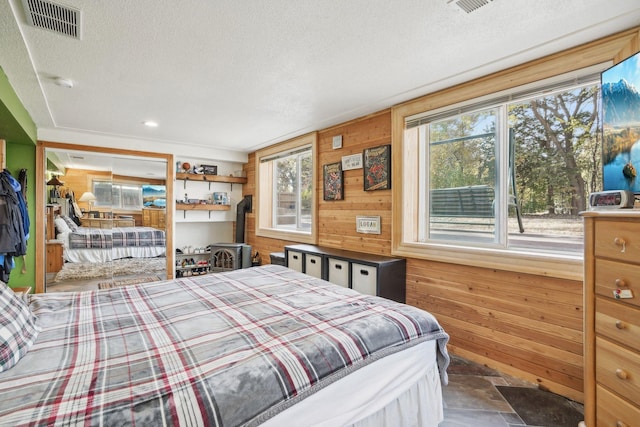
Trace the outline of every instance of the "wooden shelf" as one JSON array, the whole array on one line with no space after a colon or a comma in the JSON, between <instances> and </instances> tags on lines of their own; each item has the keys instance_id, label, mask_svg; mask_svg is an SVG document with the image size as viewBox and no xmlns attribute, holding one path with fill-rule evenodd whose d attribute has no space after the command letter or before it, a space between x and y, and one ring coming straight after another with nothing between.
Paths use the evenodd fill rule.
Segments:
<instances>
[{"instance_id":1,"label":"wooden shelf","mask_svg":"<svg viewBox=\"0 0 640 427\"><path fill-rule=\"evenodd\" d=\"M185 211L190 210L218 211L223 211L230 210L231 206L229 205L202 204L192 204L176 203L176 210L181 210Z\"/></svg>"},{"instance_id":2,"label":"wooden shelf","mask_svg":"<svg viewBox=\"0 0 640 427\"><path fill-rule=\"evenodd\" d=\"M176 173L176 180L185 180L211 182L233 183L246 184L248 179L245 177L223 176L219 175L195 174L183 173Z\"/></svg>"}]
</instances>

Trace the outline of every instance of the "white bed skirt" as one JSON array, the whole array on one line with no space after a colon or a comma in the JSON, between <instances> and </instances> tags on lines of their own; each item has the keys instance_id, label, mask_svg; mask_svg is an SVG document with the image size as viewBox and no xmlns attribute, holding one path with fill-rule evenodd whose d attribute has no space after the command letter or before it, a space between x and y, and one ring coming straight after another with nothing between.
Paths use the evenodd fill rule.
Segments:
<instances>
[{"instance_id":1,"label":"white bed skirt","mask_svg":"<svg viewBox=\"0 0 640 427\"><path fill-rule=\"evenodd\" d=\"M358 427L406 427L410 426L423 427L436 427L444 419L441 383L436 358L436 341L428 341L401 352L386 357L360 369L333 383L268 420L263 426L270 427L292 425L323 427L353 426Z\"/></svg>"},{"instance_id":2,"label":"white bed skirt","mask_svg":"<svg viewBox=\"0 0 640 427\"><path fill-rule=\"evenodd\" d=\"M104 263L118 259L127 258L153 258L161 256L165 256L166 251L166 247L127 247L123 248L97 249L64 249L64 259L66 262L79 263Z\"/></svg>"}]
</instances>

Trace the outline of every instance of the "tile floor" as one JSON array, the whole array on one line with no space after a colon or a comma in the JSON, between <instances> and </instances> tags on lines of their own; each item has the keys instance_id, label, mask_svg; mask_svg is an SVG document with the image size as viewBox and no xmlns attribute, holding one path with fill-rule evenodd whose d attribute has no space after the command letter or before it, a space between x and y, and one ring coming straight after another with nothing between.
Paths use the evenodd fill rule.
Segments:
<instances>
[{"instance_id":1,"label":"tile floor","mask_svg":"<svg viewBox=\"0 0 640 427\"><path fill-rule=\"evenodd\" d=\"M443 388L445 407L444 411L445 419L438 427L496 427L527 426L550 427L576 427L583 418L583 407L580 403L569 400L561 396L538 389L537 385L502 374L496 371L451 354L452 361L448 370L449 384Z\"/></svg>"}]
</instances>

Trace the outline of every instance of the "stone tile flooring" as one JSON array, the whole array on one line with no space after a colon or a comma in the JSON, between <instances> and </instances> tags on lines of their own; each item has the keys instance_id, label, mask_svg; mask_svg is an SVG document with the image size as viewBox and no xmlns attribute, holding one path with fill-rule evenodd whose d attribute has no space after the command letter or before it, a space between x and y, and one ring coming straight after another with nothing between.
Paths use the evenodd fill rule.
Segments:
<instances>
[{"instance_id":1,"label":"stone tile flooring","mask_svg":"<svg viewBox=\"0 0 640 427\"><path fill-rule=\"evenodd\" d=\"M558 395L537 389L537 385L502 374L496 371L451 354L451 364L448 370L449 384L443 387L445 420L438 427L497 427L526 426L549 427L576 427L583 418L583 405Z\"/></svg>"}]
</instances>

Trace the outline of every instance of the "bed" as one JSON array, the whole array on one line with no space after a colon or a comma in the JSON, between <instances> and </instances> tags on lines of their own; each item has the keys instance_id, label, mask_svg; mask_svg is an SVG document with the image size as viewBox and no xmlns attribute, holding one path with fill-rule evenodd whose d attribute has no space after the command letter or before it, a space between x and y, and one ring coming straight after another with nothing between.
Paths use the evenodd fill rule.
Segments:
<instances>
[{"instance_id":1,"label":"bed","mask_svg":"<svg viewBox=\"0 0 640 427\"><path fill-rule=\"evenodd\" d=\"M55 219L56 239L63 242L63 257L65 262L80 263L80 262L101 263L123 258L153 258L166 255L166 242L165 231L150 227L129 227L95 228L78 226L68 217L60 216Z\"/></svg>"},{"instance_id":2,"label":"bed","mask_svg":"<svg viewBox=\"0 0 640 427\"><path fill-rule=\"evenodd\" d=\"M401 425L437 426L443 417L441 385L447 382L446 371L449 360L446 348L448 336L431 314L416 308L377 297L368 296L277 265L264 266L97 291L28 295L20 310L27 323L13 329L34 333L17 341L31 343L19 358L9 360L0 374L0 420L8 425L95 425L338 426L349 425L364 426ZM5 299L12 293L4 288Z\"/></svg>"}]
</instances>

